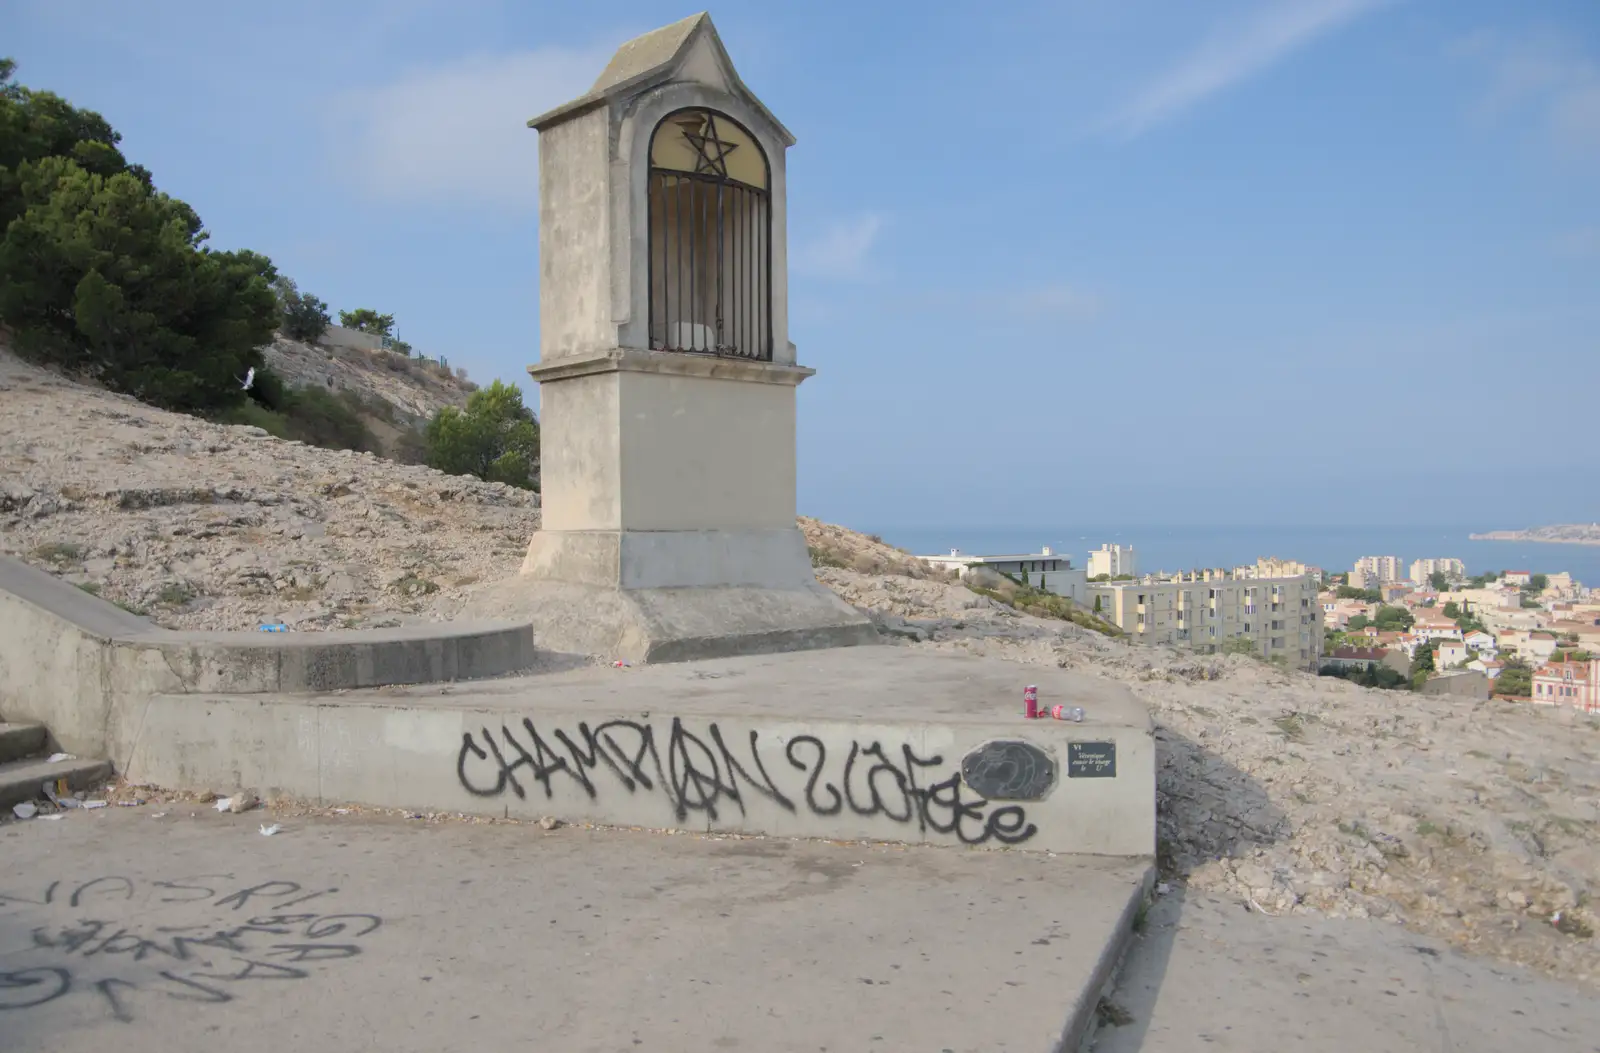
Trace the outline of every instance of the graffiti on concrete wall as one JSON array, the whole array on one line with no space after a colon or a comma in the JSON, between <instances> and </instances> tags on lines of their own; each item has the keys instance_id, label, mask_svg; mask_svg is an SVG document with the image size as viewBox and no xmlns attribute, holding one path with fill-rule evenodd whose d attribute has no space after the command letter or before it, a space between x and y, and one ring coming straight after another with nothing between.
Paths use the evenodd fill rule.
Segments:
<instances>
[{"instance_id":1,"label":"graffiti on concrete wall","mask_svg":"<svg viewBox=\"0 0 1600 1053\"><path fill-rule=\"evenodd\" d=\"M919 756L910 745L856 740L832 753L821 739L810 734L763 740L758 731L726 735L716 721L695 732L675 716L663 731L650 721L611 720L591 726L580 720L575 729L537 726L534 721L464 733L456 764L461 787L476 797L495 798L508 793L523 801L531 792L553 800L559 790L581 793L593 801L604 793L649 794L663 799L678 823L700 814L711 823L748 815L749 806L762 802L787 812L826 817L848 812L901 827L914 826L920 833L950 836L966 844L1020 844L1038 832L1021 804L996 805L965 786L959 770L949 770L942 755Z\"/></svg>"},{"instance_id":2,"label":"graffiti on concrete wall","mask_svg":"<svg viewBox=\"0 0 1600 1053\"><path fill-rule=\"evenodd\" d=\"M209 1004L231 1003L261 981L293 981L311 978L319 967L362 954L361 940L383 924L375 914L338 912L331 907L338 888L314 890L288 880L240 880L228 873L139 882L124 876L103 876L80 882L54 881L31 893L0 892L0 910L30 929L26 945L0 948L0 1028L9 1014L43 1009L71 998L92 999L111 1019L125 1023L135 1020L139 1007L167 1001Z\"/></svg>"}]
</instances>

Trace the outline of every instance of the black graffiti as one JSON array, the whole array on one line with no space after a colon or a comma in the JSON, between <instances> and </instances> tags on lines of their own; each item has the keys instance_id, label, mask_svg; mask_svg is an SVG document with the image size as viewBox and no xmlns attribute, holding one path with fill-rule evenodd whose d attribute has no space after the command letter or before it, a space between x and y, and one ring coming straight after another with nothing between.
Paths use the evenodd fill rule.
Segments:
<instances>
[{"instance_id":1,"label":"black graffiti","mask_svg":"<svg viewBox=\"0 0 1600 1053\"><path fill-rule=\"evenodd\" d=\"M486 727L463 735L456 765L460 785L474 797L493 798L509 793L521 801L537 790L549 801L562 789L578 791L594 801L605 785L615 785L628 794L659 794L666 799L678 823L700 813L713 822L731 815L746 816L754 795L787 812L829 817L844 811L955 838L967 845L1024 843L1038 832L1021 805L994 806L986 798L973 794L958 770L947 773L943 756L919 757L911 745L852 742L835 782L828 778L828 747L814 735L791 736L781 749L781 762L769 770L758 731L751 730L737 752L714 721L699 735L675 717L662 737L651 723L622 719L591 725L580 721L574 734L563 728L542 730L526 717L518 730L502 724L497 735ZM785 793L774 773L800 780Z\"/></svg>"},{"instance_id":2,"label":"black graffiti","mask_svg":"<svg viewBox=\"0 0 1600 1053\"><path fill-rule=\"evenodd\" d=\"M251 981L308 979L321 964L353 958L363 953L358 940L380 929L383 919L371 913L325 913L302 905L338 893L338 888L307 889L297 882L278 879L240 884L231 874L212 874L149 882L145 888L123 876L98 877L70 887L55 880L38 895L0 892L0 908L16 906L23 917L36 912L54 920L31 928L31 946L5 954L8 969L0 969L0 1013L43 1006L80 991L99 1000L114 1021L132 1022L135 998L153 994L176 1000L216 1004L232 1003L240 991L236 986ZM179 904L204 913L194 923L143 927L110 919L114 909L141 894L148 905ZM43 956L46 964L28 960Z\"/></svg>"}]
</instances>

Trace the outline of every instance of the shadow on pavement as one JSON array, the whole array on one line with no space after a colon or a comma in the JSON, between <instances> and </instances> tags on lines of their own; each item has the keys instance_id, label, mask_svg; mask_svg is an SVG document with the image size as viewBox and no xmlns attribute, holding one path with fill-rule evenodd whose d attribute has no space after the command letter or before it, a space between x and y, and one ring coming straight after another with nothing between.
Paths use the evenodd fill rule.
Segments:
<instances>
[{"instance_id":1,"label":"shadow on pavement","mask_svg":"<svg viewBox=\"0 0 1600 1053\"><path fill-rule=\"evenodd\" d=\"M1143 1048L1145 1036L1164 981L1188 894L1184 882L1196 867L1207 862L1248 856L1256 847L1275 843L1287 832L1285 815L1270 799L1264 788L1253 778L1201 743L1168 727L1157 726L1158 889L1168 889L1150 905L1127 951L1113 996L1102 1003L1099 1026L1091 1046L1095 1053L1133 1053Z\"/></svg>"}]
</instances>

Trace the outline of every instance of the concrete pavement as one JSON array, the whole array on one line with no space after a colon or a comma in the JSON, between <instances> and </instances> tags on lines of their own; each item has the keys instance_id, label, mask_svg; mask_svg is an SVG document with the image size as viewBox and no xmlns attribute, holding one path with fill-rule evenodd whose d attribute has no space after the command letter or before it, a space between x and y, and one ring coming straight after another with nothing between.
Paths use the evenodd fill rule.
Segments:
<instances>
[{"instance_id":1,"label":"concrete pavement","mask_svg":"<svg viewBox=\"0 0 1600 1053\"><path fill-rule=\"evenodd\" d=\"M1593 991L1566 985L1519 969L1461 955L1444 943L1412 934L1397 925L1379 921L1265 916L1219 898L1186 893L1158 899L1147 916L1143 934L1134 939L1110 1002L1127 1014L1123 1025L1101 1029L1093 1045L1094 1053L1176 1053L1203 1050L1219 1053L1418 1053L1506 1053L1593 1053L1600 1050L1600 1002Z\"/></svg>"},{"instance_id":2,"label":"concrete pavement","mask_svg":"<svg viewBox=\"0 0 1600 1053\"><path fill-rule=\"evenodd\" d=\"M219 813L205 804L165 802L0 824L0 1045L7 1051L162 1053L303 1049L632 1051L1041 1051L1053 1049L1073 1016L1086 1016L1119 919L1130 919L1146 870L1138 861L1088 861L1028 853L663 834L481 821Z\"/></svg>"}]
</instances>

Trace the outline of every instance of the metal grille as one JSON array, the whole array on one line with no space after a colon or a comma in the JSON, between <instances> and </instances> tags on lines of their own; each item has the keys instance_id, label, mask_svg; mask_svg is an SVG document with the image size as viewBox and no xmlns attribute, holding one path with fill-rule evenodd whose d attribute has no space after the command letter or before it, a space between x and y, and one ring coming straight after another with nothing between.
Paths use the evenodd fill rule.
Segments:
<instances>
[{"instance_id":1,"label":"metal grille","mask_svg":"<svg viewBox=\"0 0 1600 1053\"><path fill-rule=\"evenodd\" d=\"M652 167L649 179L650 339L653 349L767 360L772 358L770 314L770 200L767 192L714 172L696 173Z\"/></svg>"}]
</instances>

